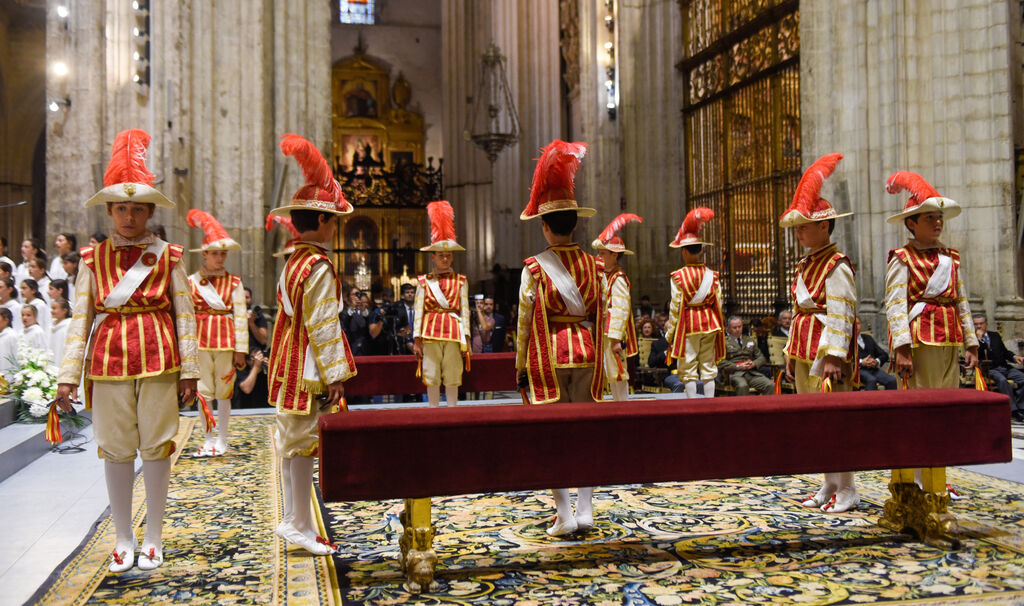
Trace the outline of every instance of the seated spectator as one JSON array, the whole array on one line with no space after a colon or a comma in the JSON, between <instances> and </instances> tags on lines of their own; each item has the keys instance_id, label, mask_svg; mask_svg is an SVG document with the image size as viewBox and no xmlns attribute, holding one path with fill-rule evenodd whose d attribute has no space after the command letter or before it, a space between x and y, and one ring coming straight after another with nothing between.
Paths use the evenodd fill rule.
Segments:
<instances>
[{"instance_id":1,"label":"seated spectator","mask_svg":"<svg viewBox=\"0 0 1024 606\"><path fill-rule=\"evenodd\" d=\"M995 385L995 390L1006 395L1010 398L1010 407L1014 420L1024 421L1024 403L1021 398L1024 393L1024 372L1009 364L1024 364L1024 356L1011 354L1007 349L999 333L995 331L988 331L987 318L982 314L976 314L972 317L979 342L978 356L980 361L987 361L991 363L991 367L988 372L989 376ZM1008 381L1013 381L1016 387L1012 389Z\"/></svg>"},{"instance_id":2,"label":"seated spectator","mask_svg":"<svg viewBox=\"0 0 1024 606\"><path fill-rule=\"evenodd\" d=\"M858 350L860 373L862 384L862 389L870 391L877 389L877 385L882 384L886 390L893 390L898 388L898 383L896 378L888 373L884 369L889 360L889 356L885 350L881 348L871 336L861 332L861 323L858 317L855 321L854 329L858 336Z\"/></svg>"},{"instance_id":3,"label":"seated spectator","mask_svg":"<svg viewBox=\"0 0 1024 606\"><path fill-rule=\"evenodd\" d=\"M792 310L784 310L778 313L778 322L776 328L772 331L772 335L788 338L789 336L790 328L792 320Z\"/></svg>"},{"instance_id":4,"label":"seated spectator","mask_svg":"<svg viewBox=\"0 0 1024 606\"><path fill-rule=\"evenodd\" d=\"M654 321L650 318L646 318L640 321L638 332L638 338L654 339L650 351L649 359L645 361L648 368L665 369L669 371L661 383L673 393L685 393L685 385L673 371L677 368L676 359L672 361L671 365L666 365L667 352L669 344L663 335L659 335ZM702 384L698 381L698 390L702 391Z\"/></svg>"},{"instance_id":5,"label":"seated spectator","mask_svg":"<svg viewBox=\"0 0 1024 606\"><path fill-rule=\"evenodd\" d=\"M743 335L743 324L742 319L736 316L731 316L728 320L725 338L726 346L726 356L719 364L719 370L726 375L737 395L748 395L752 388L762 395L772 393L774 389L774 382L756 369L767 365L767 360L758 348L756 340L751 337Z\"/></svg>"},{"instance_id":6,"label":"seated spectator","mask_svg":"<svg viewBox=\"0 0 1024 606\"><path fill-rule=\"evenodd\" d=\"M668 313L661 311L657 311L653 317L658 335L664 337L666 333L665 330L665 326L668 320Z\"/></svg>"}]
</instances>

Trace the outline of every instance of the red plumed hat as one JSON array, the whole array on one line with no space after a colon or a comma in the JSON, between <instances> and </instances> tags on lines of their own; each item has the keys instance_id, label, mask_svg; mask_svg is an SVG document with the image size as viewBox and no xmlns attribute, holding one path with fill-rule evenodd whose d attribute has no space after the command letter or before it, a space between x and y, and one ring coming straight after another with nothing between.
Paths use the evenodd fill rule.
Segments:
<instances>
[{"instance_id":1,"label":"red plumed hat","mask_svg":"<svg viewBox=\"0 0 1024 606\"><path fill-rule=\"evenodd\" d=\"M275 225L280 225L291 235L290 239L286 241L284 247L279 251L272 254L273 257L280 257L285 256L294 252L294 245L300 235L298 231L293 225L290 217L284 217L268 213L265 224L265 231L270 232Z\"/></svg>"},{"instance_id":2,"label":"red plumed hat","mask_svg":"<svg viewBox=\"0 0 1024 606\"><path fill-rule=\"evenodd\" d=\"M197 227L204 230L204 239L199 249L191 249L191 253L209 250L242 250L241 246L229 236L221 224L211 213L198 209L190 209L187 214L187 222L190 227Z\"/></svg>"},{"instance_id":3,"label":"red plumed hat","mask_svg":"<svg viewBox=\"0 0 1024 606\"><path fill-rule=\"evenodd\" d=\"M434 201L427 204L427 210L431 231L431 244L420 248L421 251L465 251L463 247L456 242L456 234L454 224L454 210L448 201Z\"/></svg>"},{"instance_id":4,"label":"red plumed hat","mask_svg":"<svg viewBox=\"0 0 1024 606\"><path fill-rule=\"evenodd\" d=\"M586 154L587 144L580 142L571 143L556 139L543 148L534 173L531 189L531 196L527 206L520 216L521 220L527 220L553 212L565 210L575 210L579 216L590 217L597 213L593 208L579 207L574 195L574 180L582 159Z\"/></svg>"},{"instance_id":5,"label":"red plumed hat","mask_svg":"<svg viewBox=\"0 0 1024 606\"><path fill-rule=\"evenodd\" d=\"M621 254L632 255L635 254L626 248L624 241L616 234L620 229L630 222L638 222L642 223L643 219L638 215L630 213L624 213L619 215L610 223L606 227L592 243L592 247L598 250L607 250Z\"/></svg>"},{"instance_id":6,"label":"red plumed hat","mask_svg":"<svg viewBox=\"0 0 1024 606\"><path fill-rule=\"evenodd\" d=\"M905 218L921 213L938 211L943 213L943 218L953 218L960 214L962 209L958 203L951 199L943 197L922 176L909 171L898 171L889 177L886 184L886 191L891 194L897 194L903 191L911 192L911 196L906 202L904 208L900 213L887 218L887 222L894 224L902 223Z\"/></svg>"},{"instance_id":7,"label":"red plumed hat","mask_svg":"<svg viewBox=\"0 0 1024 606\"><path fill-rule=\"evenodd\" d=\"M710 245L710 243L701 240L700 235L700 231L703 225L714 218L715 215L712 209L705 207L696 207L688 212L677 232L675 239L668 245L673 248L677 248L695 245Z\"/></svg>"},{"instance_id":8,"label":"red plumed hat","mask_svg":"<svg viewBox=\"0 0 1024 606\"><path fill-rule=\"evenodd\" d=\"M110 202L124 202L147 203L168 208L175 208L175 204L152 186L155 177L146 167L146 154L151 138L149 134L139 129L122 130L115 138L110 161L104 177L104 187L84 203L86 207L104 204Z\"/></svg>"},{"instance_id":9,"label":"red plumed hat","mask_svg":"<svg viewBox=\"0 0 1024 606\"><path fill-rule=\"evenodd\" d=\"M293 210L301 209L328 212L335 214L347 214L352 212L353 208L344 197L340 185L333 175L333 171L317 147L301 136L289 133L282 136L280 147L284 155L295 157L304 174L306 184L293 195L289 204L271 210L272 214L286 216Z\"/></svg>"},{"instance_id":10,"label":"red plumed hat","mask_svg":"<svg viewBox=\"0 0 1024 606\"><path fill-rule=\"evenodd\" d=\"M838 214L830 202L820 197L820 191L824 182L834 171L843 156L838 153L832 153L821 157L812 164L803 174L798 184L791 204L780 219L780 226L785 227L794 227L801 224L828 220L853 215L849 212Z\"/></svg>"}]
</instances>

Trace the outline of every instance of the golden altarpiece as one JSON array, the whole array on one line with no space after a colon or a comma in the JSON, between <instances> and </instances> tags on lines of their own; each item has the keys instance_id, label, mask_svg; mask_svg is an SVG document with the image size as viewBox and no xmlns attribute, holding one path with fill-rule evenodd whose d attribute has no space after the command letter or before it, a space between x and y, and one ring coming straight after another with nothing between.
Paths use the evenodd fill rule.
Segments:
<instances>
[{"instance_id":1,"label":"golden altarpiece","mask_svg":"<svg viewBox=\"0 0 1024 606\"><path fill-rule=\"evenodd\" d=\"M711 240L721 246L708 250L708 264L720 269L726 311L750 318L771 315L789 305L789 285L795 265L801 253L792 236L779 228L777 221L787 206L801 174L799 91L799 4L797 0L690 0L683 2L683 60L677 65L684 75L684 121L687 200L690 208L702 205L713 209L718 219L705 227Z\"/></svg>"},{"instance_id":2,"label":"golden altarpiece","mask_svg":"<svg viewBox=\"0 0 1024 606\"><path fill-rule=\"evenodd\" d=\"M412 281L417 274L426 272L427 258L415 251L429 240L428 225L425 209L427 202L440 198L443 191L441 165L434 167L431 157L424 166L424 117L408 108L413 92L409 83L400 72L393 80L389 69L368 55L361 40L353 56L339 61L332 68L332 137L331 160L346 197L355 209L339 231L335 244L336 261L339 273L347 284L375 293L384 288L393 288L397 293L401 283Z\"/></svg>"}]
</instances>

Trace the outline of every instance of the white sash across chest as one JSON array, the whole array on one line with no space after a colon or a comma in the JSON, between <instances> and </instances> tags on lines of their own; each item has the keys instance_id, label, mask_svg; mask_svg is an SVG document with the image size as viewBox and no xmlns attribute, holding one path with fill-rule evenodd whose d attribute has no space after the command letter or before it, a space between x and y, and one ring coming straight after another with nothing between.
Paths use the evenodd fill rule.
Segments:
<instances>
[{"instance_id":1,"label":"white sash across chest","mask_svg":"<svg viewBox=\"0 0 1024 606\"><path fill-rule=\"evenodd\" d=\"M444 294L437 279L428 277L424 281L440 307L450 309L451 305ZM462 330L461 319L459 315L453 311L448 311L446 314L455 319L461 334ZM459 337L465 339L465 334Z\"/></svg>"},{"instance_id":2,"label":"white sash across chest","mask_svg":"<svg viewBox=\"0 0 1024 606\"><path fill-rule=\"evenodd\" d=\"M136 261L118 282L103 301L103 307L111 309L123 306L131 296L148 277L152 272L167 248L168 243L160 238L155 238L154 242L146 246ZM90 350L92 336L96 329L110 313L105 312L95 315L86 349L87 355ZM148 266L144 261L150 253L154 255L157 261Z\"/></svg>"},{"instance_id":3,"label":"white sash across chest","mask_svg":"<svg viewBox=\"0 0 1024 606\"><path fill-rule=\"evenodd\" d=\"M224 311L228 310L228 306L224 303L223 299L214 287L212 281L208 279L204 279L198 271L190 276L190 280L192 281L200 295L213 310Z\"/></svg>"},{"instance_id":4,"label":"white sash across chest","mask_svg":"<svg viewBox=\"0 0 1024 606\"><path fill-rule=\"evenodd\" d=\"M948 288L952 275L953 262L951 256L943 254L939 254L937 267L930 277L922 296L925 299L932 299L938 296ZM923 312L927 303L924 301L917 301L911 308L908 315L908 323L911 322Z\"/></svg>"}]
</instances>

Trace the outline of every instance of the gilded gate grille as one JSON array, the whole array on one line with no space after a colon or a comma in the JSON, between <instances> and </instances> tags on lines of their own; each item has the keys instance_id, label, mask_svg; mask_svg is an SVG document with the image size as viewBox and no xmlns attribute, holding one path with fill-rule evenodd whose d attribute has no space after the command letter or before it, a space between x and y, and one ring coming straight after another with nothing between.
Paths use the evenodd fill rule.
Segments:
<instances>
[{"instance_id":1,"label":"gilded gate grille","mask_svg":"<svg viewBox=\"0 0 1024 606\"><path fill-rule=\"evenodd\" d=\"M788 305L788 286L799 252L794 239L778 227L777 220L787 206L801 174L799 98L799 17L797 0L684 0L682 4L684 58L678 65L684 76L684 122L688 208L705 205L715 211L717 219L705 227L709 240L720 245L707 251L708 264L720 269L726 312L750 318L773 314L779 307Z\"/></svg>"}]
</instances>

